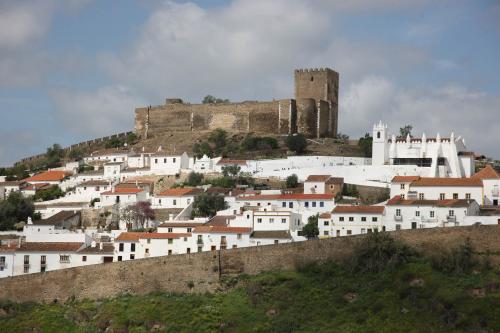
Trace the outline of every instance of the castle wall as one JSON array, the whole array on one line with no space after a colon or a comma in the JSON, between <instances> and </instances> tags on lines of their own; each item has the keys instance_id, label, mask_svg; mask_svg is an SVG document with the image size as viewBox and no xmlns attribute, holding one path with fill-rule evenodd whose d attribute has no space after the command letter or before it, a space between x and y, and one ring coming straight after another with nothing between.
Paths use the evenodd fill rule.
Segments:
<instances>
[{"instance_id":1,"label":"castle wall","mask_svg":"<svg viewBox=\"0 0 500 333\"><path fill-rule=\"evenodd\" d=\"M0 300L10 300L18 302L49 302L56 300L63 302L71 298L80 299L96 299L112 297L125 293L138 294L145 294L156 291L179 293L184 292L211 292L216 290L222 277L238 274L257 274L265 271L278 270L291 270L310 262L333 260L339 262L352 255L354 246L363 240L365 235L347 237L333 238L300 242L207 252L159 257L79 267L41 273L30 274L0 279ZM476 253L483 254L489 252L492 264L496 266L500 264L500 226L438 228L396 231L391 233L396 239L400 239L424 254L434 254L461 244L469 238Z\"/></svg>"},{"instance_id":2,"label":"castle wall","mask_svg":"<svg viewBox=\"0 0 500 333\"><path fill-rule=\"evenodd\" d=\"M296 125L297 113L296 104L295 100L289 99L285 100L279 100L279 134L285 134L296 133L297 129Z\"/></svg>"},{"instance_id":3,"label":"castle wall","mask_svg":"<svg viewBox=\"0 0 500 333\"><path fill-rule=\"evenodd\" d=\"M316 104L314 99L306 98L302 99L297 99L297 132L309 137L317 137L317 128L318 124Z\"/></svg>"},{"instance_id":4,"label":"castle wall","mask_svg":"<svg viewBox=\"0 0 500 333\"><path fill-rule=\"evenodd\" d=\"M320 137L324 137L328 136L331 130L330 121L330 104L326 101L323 100L318 103L317 107L318 117L318 129L317 136Z\"/></svg>"}]
</instances>

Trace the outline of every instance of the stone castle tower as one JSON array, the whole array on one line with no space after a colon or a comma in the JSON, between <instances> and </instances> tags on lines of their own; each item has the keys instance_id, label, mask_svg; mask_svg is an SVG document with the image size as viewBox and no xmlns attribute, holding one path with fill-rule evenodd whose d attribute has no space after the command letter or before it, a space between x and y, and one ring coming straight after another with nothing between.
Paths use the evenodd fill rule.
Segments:
<instances>
[{"instance_id":1,"label":"stone castle tower","mask_svg":"<svg viewBox=\"0 0 500 333\"><path fill-rule=\"evenodd\" d=\"M288 99L268 101L251 101L231 103L199 104L186 103L178 98L167 98L164 105L138 108L135 111L135 131L142 139L168 132L209 131L220 128L230 132L272 134L284 135L301 133L308 137L336 137L338 128L338 102L339 74L331 69L298 69L294 71L295 89L295 99Z\"/></svg>"}]
</instances>

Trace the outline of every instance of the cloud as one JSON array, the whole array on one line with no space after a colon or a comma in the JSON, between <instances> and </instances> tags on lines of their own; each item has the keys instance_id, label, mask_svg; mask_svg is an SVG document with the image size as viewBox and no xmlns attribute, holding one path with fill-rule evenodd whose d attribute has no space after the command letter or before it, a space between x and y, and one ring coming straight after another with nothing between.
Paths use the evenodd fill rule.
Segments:
<instances>
[{"instance_id":1,"label":"cloud","mask_svg":"<svg viewBox=\"0 0 500 333\"><path fill-rule=\"evenodd\" d=\"M108 135L123 131L127 131L133 128L134 115L133 110L134 106L141 106L146 103L131 92L129 88L122 86L106 86L95 91L84 92L65 90L57 90L50 92L56 106L56 116L63 122L65 130L71 132L80 137L84 136L88 137Z\"/></svg>"},{"instance_id":2,"label":"cloud","mask_svg":"<svg viewBox=\"0 0 500 333\"><path fill-rule=\"evenodd\" d=\"M452 84L431 88L401 88L386 78L369 76L356 83L351 84L340 100L340 112L339 117L341 131L360 136L366 132L371 132L371 125L381 120L387 123L392 131L397 134L399 128L407 124L412 124L414 128L414 134L419 137L424 131L428 137L440 132L442 136L449 135L453 130L456 136L460 135L465 138L469 149L498 157L500 153L497 143L500 139L500 133L497 128L497 111L500 104L500 96L481 92L471 91L460 85Z\"/></svg>"}]
</instances>

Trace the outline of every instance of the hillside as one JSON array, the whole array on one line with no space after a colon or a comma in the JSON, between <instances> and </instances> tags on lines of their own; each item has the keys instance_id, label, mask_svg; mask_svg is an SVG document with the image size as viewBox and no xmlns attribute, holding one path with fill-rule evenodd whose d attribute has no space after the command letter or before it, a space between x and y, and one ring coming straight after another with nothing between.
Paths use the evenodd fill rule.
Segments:
<instances>
[{"instance_id":1,"label":"hillside","mask_svg":"<svg viewBox=\"0 0 500 333\"><path fill-rule=\"evenodd\" d=\"M294 271L264 273L253 277L241 276L226 279L224 289L214 294L167 294L158 292L144 296L125 295L112 299L98 301L68 302L64 304L25 304L3 303L0 309L0 327L5 332L297 332L500 332L500 269L490 267L486 261L473 259L472 250L469 245L464 244L441 256L426 258L416 255L413 250L386 237L375 236L359 247L351 259L340 265L335 263L311 264Z\"/></svg>"}]
</instances>

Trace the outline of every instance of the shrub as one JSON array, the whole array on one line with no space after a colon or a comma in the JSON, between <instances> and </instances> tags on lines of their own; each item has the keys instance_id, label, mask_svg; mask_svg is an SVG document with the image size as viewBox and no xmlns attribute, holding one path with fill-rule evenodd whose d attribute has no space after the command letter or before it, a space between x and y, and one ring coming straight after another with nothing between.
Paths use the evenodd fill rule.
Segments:
<instances>
[{"instance_id":1,"label":"shrub","mask_svg":"<svg viewBox=\"0 0 500 333\"><path fill-rule=\"evenodd\" d=\"M196 196L194 200L193 205L192 217L210 217L216 215L217 211L222 210L226 208L226 204L224 198L224 196L216 193L201 193L200 195Z\"/></svg>"},{"instance_id":2,"label":"shrub","mask_svg":"<svg viewBox=\"0 0 500 333\"><path fill-rule=\"evenodd\" d=\"M191 186L196 186L200 185L204 177L203 174L194 172L190 172L192 173L189 173L186 183L186 185Z\"/></svg>"},{"instance_id":3,"label":"shrub","mask_svg":"<svg viewBox=\"0 0 500 333\"><path fill-rule=\"evenodd\" d=\"M318 222L319 215L318 214L311 216L308 218L308 222L304 227L302 231L302 235L308 239L312 239L317 237L319 235Z\"/></svg>"},{"instance_id":4,"label":"shrub","mask_svg":"<svg viewBox=\"0 0 500 333\"><path fill-rule=\"evenodd\" d=\"M288 149L298 154L304 153L306 149L308 144L306 139L304 135L302 134L294 134L296 135L291 135L287 136L285 142Z\"/></svg>"},{"instance_id":5,"label":"shrub","mask_svg":"<svg viewBox=\"0 0 500 333\"><path fill-rule=\"evenodd\" d=\"M450 250L446 251L447 250L440 251L440 253L436 255L430 256L431 264L433 268L442 272L448 273L461 274L469 272L478 265L478 260L474 255L474 251L471 242L468 237L465 242Z\"/></svg>"},{"instance_id":6,"label":"shrub","mask_svg":"<svg viewBox=\"0 0 500 333\"><path fill-rule=\"evenodd\" d=\"M286 184L287 188L296 188L298 185L298 178L296 174L292 174L286 178Z\"/></svg>"},{"instance_id":7,"label":"shrub","mask_svg":"<svg viewBox=\"0 0 500 333\"><path fill-rule=\"evenodd\" d=\"M362 273L378 273L387 270L393 270L403 264L408 262L416 256L416 252L407 245L395 240L389 235L385 233L373 232L363 239L355 246L353 254L348 262L346 262L347 267L351 272Z\"/></svg>"}]
</instances>

